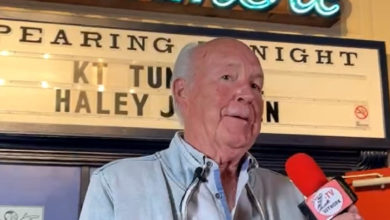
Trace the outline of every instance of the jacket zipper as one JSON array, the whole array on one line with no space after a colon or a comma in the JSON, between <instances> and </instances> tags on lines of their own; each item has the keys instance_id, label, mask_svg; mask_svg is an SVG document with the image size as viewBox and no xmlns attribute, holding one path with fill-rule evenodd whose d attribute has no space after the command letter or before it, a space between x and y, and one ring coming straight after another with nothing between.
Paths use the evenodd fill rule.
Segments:
<instances>
[{"instance_id":1,"label":"jacket zipper","mask_svg":"<svg viewBox=\"0 0 390 220\"><path fill-rule=\"evenodd\" d=\"M186 192L184 197L182 201L181 208L182 218L183 220L187 219L187 209L188 203L194 192L194 190L200 181L198 178L195 178L193 182L190 185Z\"/></svg>"},{"instance_id":2,"label":"jacket zipper","mask_svg":"<svg viewBox=\"0 0 390 220\"><path fill-rule=\"evenodd\" d=\"M264 211L260 203L256 198L254 195L252 188L248 185L246 185L246 187L252 199L255 203L255 205L259 212L261 216L262 220L266 220L265 216Z\"/></svg>"}]
</instances>

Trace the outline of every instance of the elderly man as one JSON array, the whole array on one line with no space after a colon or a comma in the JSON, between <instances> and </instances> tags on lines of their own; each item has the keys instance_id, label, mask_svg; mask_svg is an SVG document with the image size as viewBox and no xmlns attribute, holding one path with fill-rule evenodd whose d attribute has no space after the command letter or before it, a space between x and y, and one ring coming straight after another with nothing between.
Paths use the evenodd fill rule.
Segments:
<instances>
[{"instance_id":1,"label":"elderly man","mask_svg":"<svg viewBox=\"0 0 390 220\"><path fill-rule=\"evenodd\" d=\"M258 168L256 161L248 152L259 133L263 108L262 90L263 84L263 71L257 58L247 46L239 41L227 38L220 38L199 45L189 44L181 52L175 65L172 87L177 112L184 126L184 132L178 132L172 140L169 148L153 155L139 158L132 158L115 161L99 169L93 174L84 204L80 219L86 220L171 219L226 219L299 220L304 218L297 206L304 199L286 177L262 168ZM360 219L355 207L337 219Z\"/></svg>"}]
</instances>

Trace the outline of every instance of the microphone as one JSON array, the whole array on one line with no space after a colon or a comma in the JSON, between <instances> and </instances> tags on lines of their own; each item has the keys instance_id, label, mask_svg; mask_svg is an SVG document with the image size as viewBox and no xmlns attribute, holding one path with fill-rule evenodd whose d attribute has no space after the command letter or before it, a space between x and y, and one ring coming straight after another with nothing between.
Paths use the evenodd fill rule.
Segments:
<instances>
[{"instance_id":1,"label":"microphone","mask_svg":"<svg viewBox=\"0 0 390 220\"><path fill-rule=\"evenodd\" d=\"M285 166L287 174L294 184L306 198L298 207L309 220L329 220L348 209L347 208L357 201L357 197L353 191L348 186L344 180L340 177L336 177L329 181L328 180L322 170L312 158L306 154L302 153L297 153L290 157L286 162Z\"/></svg>"},{"instance_id":2,"label":"microphone","mask_svg":"<svg viewBox=\"0 0 390 220\"><path fill-rule=\"evenodd\" d=\"M207 180L204 176L204 171L202 167L198 167L195 169L194 176L196 178L197 178L202 182L207 182Z\"/></svg>"}]
</instances>

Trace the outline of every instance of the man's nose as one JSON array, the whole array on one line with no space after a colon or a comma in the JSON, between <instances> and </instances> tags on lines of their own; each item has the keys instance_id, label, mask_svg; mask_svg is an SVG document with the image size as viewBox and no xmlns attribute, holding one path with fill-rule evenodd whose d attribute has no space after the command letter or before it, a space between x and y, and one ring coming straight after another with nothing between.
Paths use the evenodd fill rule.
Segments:
<instances>
[{"instance_id":1,"label":"man's nose","mask_svg":"<svg viewBox=\"0 0 390 220\"><path fill-rule=\"evenodd\" d=\"M247 85L241 86L237 89L235 100L236 98L236 101L246 103L252 103L255 98L254 89L250 87L252 86Z\"/></svg>"}]
</instances>

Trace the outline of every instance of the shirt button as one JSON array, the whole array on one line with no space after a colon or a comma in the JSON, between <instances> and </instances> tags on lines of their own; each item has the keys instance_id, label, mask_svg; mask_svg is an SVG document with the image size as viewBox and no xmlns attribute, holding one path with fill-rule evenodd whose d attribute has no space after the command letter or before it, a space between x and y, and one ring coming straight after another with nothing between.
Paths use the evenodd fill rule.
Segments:
<instances>
[{"instance_id":1,"label":"shirt button","mask_svg":"<svg viewBox=\"0 0 390 220\"><path fill-rule=\"evenodd\" d=\"M221 193L216 193L215 196L217 199L221 199L222 197Z\"/></svg>"},{"instance_id":2,"label":"shirt button","mask_svg":"<svg viewBox=\"0 0 390 220\"><path fill-rule=\"evenodd\" d=\"M211 161L207 161L206 166L207 164L207 167L211 168L213 165Z\"/></svg>"}]
</instances>

